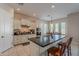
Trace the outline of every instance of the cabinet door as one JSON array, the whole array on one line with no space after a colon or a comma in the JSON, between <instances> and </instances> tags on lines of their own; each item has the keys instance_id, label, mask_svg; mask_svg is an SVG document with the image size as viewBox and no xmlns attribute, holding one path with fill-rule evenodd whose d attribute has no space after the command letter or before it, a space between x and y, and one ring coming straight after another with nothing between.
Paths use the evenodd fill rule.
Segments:
<instances>
[{"instance_id":1,"label":"cabinet door","mask_svg":"<svg viewBox=\"0 0 79 59\"><path fill-rule=\"evenodd\" d=\"M27 39L27 35L21 35L21 43L27 42L28 38Z\"/></svg>"},{"instance_id":2,"label":"cabinet door","mask_svg":"<svg viewBox=\"0 0 79 59\"><path fill-rule=\"evenodd\" d=\"M40 48L39 50L40 47L36 44L30 41L30 46L29 44L30 48L29 46L30 50L31 57L32 56L39 56L40 54Z\"/></svg>"}]
</instances>

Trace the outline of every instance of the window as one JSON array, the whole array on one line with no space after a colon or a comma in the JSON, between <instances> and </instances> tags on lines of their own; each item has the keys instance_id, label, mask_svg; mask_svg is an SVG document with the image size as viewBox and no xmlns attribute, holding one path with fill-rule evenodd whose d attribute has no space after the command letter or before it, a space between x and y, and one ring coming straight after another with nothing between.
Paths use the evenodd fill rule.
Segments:
<instances>
[{"instance_id":1,"label":"window","mask_svg":"<svg viewBox=\"0 0 79 59\"><path fill-rule=\"evenodd\" d=\"M66 29L65 26L66 28L66 24L67 23L63 22L59 25L61 25L61 34L66 34L65 31L66 33Z\"/></svg>"},{"instance_id":2,"label":"window","mask_svg":"<svg viewBox=\"0 0 79 59\"><path fill-rule=\"evenodd\" d=\"M41 23L40 22L39 27L41 30L41 35L43 35L47 33L48 31L48 24L44 23Z\"/></svg>"},{"instance_id":3,"label":"window","mask_svg":"<svg viewBox=\"0 0 79 59\"><path fill-rule=\"evenodd\" d=\"M66 23L65 22L61 22L61 23L50 24L50 32L58 33L65 34L66 34Z\"/></svg>"},{"instance_id":4,"label":"window","mask_svg":"<svg viewBox=\"0 0 79 59\"><path fill-rule=\"evenodd\" d=\"M50 32L54 32L54 25L52 24L50 24Z\"/></svg>"},{"instance_id":5,"label":"window","mask_svg":"<svg viewBox=\"0 0 79 59\"><path fill-rule=\"evenodd\" d=\"M59 23L56 23L55 26L55 30L54 31L55 33L59 33Z\"/></svg>"},{"instance_id":6,"label":"window","mask_svg":"<svg viewBox=\"0 0 79 59\"><path fill-rule=\"evenodd\" d=\"M45 35L48 31L48 25L46 24L45 23L43 29Z\"/></svg>"}]
</instances>

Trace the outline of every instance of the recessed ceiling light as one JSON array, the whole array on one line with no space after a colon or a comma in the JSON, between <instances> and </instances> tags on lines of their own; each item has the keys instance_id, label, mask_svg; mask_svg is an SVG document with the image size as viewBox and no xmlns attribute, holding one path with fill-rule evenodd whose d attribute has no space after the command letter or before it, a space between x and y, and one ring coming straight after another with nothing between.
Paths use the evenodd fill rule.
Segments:
<instances>
[{"instance_id":1,"label":"recessed ceiling light","mask_svg":"<svg viewBox=\"0 0 79 59\"><path fill-rule=\"evenodd\" d=\"M15 9L18 11L21 9L19 8Z\"/></svg>"},{"instance_id":2,"label":"recessed ceiling light","mask_svg":"<svg viewBox=\"0 0 79 59\"><path fill-rule=\"evenodd\" d=\"M34 14L33 12L33 16L36 16L35 12Z\"/></svg>"},{"instance_id":3,"label":"recessed ceiling light","mask_svg":"<svg viewBox=\"0 0 79 59\"><path fill-rule=\"evenodd\" d=\"M53 8L55 8L55 5L50 6Z\"/></svg>"}]
</instances>

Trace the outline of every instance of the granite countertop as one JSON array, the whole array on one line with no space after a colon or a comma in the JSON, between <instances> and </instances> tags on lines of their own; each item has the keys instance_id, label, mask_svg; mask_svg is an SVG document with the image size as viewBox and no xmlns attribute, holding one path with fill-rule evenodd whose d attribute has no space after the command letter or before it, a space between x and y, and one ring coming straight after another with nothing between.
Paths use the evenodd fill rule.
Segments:
<instances>
[{"instance_id":1,"label":"granite countertop","mask_svg":"<svg viewBox=\"0 0 79 59\"><path fill-rule=\"evenodd\" d=\"M66 37L64 36L66 35L55 35L55 34L51 36L50 35L44 36L35 37L29 38L29 40L37 44L42 47L48 46L48 45L58 41Z\"/></svg>"}]
</instances>

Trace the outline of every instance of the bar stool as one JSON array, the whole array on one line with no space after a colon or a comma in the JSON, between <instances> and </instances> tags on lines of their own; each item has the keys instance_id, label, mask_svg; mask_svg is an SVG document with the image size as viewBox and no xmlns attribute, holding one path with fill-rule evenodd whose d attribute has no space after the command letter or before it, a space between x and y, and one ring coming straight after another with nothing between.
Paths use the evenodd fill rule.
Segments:
<instances>
[{"instance_id":1,"label":"bar stool","mask_svg":"<svg viewBox=\"0 0 79 59\"><path fill-rule=\"evenodd\" d=\"M72 39L72 37L71 37L66 41L68 42L64 42L58 43L58 47L52 47L47 50L48 52L48 56L52 55L55 56L61 56L65 55L65 51L67 48L67 54L68 56L71 55L71 46L70 46Z\"/></svg>"},{"instance_id":2,"label":"bar stool","mask_svg":"<svg viewBox=\"0 0 79 59\"><path fill-rule=\"evenodd\" d=\"M62 48L56 47L52 47L47 50L48 52L48 56L52 55L55 56L62 56L64 54L66 46L66 44L64 44L60 47Z\"/></svg>"},{"instance_id":3,"label":"bar stool","mask_svg":"<svg viewBox=\"0 0 79 59\"><path fill-rule=\"evenodd\" d=\"M64 44L62 43L66 43L66 48L67 52L66 52L68 56L69 56L73 55L71 53L71 47L72 37L71 37L66 41L68 42L66 42L58 43L59 46L62 46Z\"/></svg>"}]
</instances>

